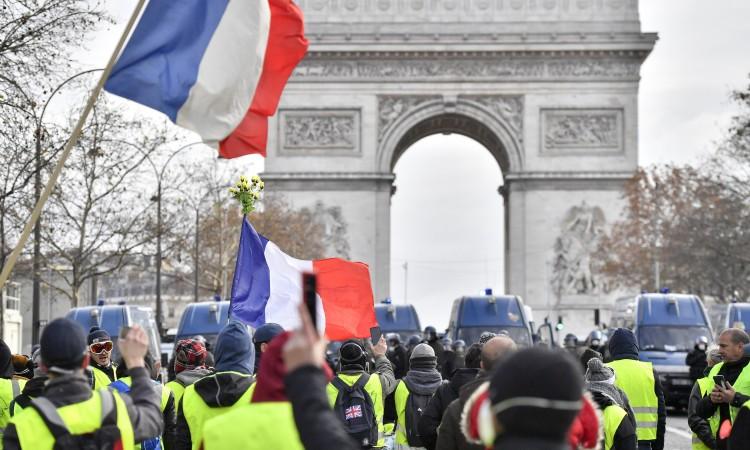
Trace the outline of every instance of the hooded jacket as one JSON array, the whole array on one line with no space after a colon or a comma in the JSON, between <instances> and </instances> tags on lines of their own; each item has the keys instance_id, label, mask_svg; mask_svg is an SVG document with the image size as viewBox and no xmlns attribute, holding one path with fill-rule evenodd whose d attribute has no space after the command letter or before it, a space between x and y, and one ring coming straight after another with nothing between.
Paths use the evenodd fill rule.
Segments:
<instances>
[{"instance_id":1,"label":"hooded jacket","mask_svg":"<svg viewBox=\"0 0 750 450\"><path fill-rule=\"evenodd\" d=\"M418 428L423 445L429 450L434 450L437 442L438 433L437 432L444 414L449 404L458 397L460 389L469 382L475 379L479 373L479 369L471 368L460 368L455 371L449 383L445 383L439 387L432 398L429 402L418 424Z\"/></svg>"},{"instance_id":2,"label":"hooded jacket","mask_svg":"<svg viewBox=\"0 0 750 450\"><path fill-rule=\"evenodd\" d=\"M250 387L256 381L252 375L254 367L254 348L247 327L239 321L231 320L218 335L214 352L216 373L200 379L193 384L195 391L208 406L212 408L232 406ZM192 449L192 440L189 427L185 418L182 400L178 406L176 449Z\"/></svg>"},{"instance_id":3,"label":"hooded jacket","mask_svg":"<svg viewBox=\"0 0 750 450\"><path fill-rule=\"evenodd\" d=\"M639 349L634 335L631 331L623 329L616 329L609 341L608 347L612 361L627 359L635 360L639 360ZM664 450L664 436L666 428L666 406L663 391L655 369L653 373L654 381L654 391L658 401L657 438L651 444L653 450Z\"/></svg>"}]
</instances>

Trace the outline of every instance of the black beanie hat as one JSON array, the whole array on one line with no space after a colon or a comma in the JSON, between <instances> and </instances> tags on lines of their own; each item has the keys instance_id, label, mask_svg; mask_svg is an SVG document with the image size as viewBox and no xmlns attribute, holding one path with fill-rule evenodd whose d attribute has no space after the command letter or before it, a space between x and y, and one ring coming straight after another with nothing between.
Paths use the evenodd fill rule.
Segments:
<instances>
[{"instance_id":1,"label":"black beanie hat","mask_svg":"<svg viewBox=\"0 0 750 450\"><path fill-rule=\"evenodd\" d=\"M110 341L111 338L108 332L96 326L90 328L87 340L88 345L99 342L104 341Z\"/></svg>"},{"instance_id":2,"label":"black beanie hat","mask_svg":"<svg viewBox=\"0 0 750 450\"><path fill-rule=\"evenodd\" d=\"M82 362L87 348L85 331L78 323L66 318L60 318L52 321L43 329L40 341L40 349L42 362L52 371L69 370L80 368Z\"/></svg>"},{"instance_id":3,"label":"black beanie hat","mask_svg":"<svg viewBox=\"0 0 750 450\"><path fill-rule=\"evenodd\" d=\"M339 350L341 369L350 368L358 368L362 370L365 370L367 355L362 346L357 341L351 340L344 343Z\"/></svg>"},{"instance_id":4,"label":"black beanie hat","mask_svg":"<svg viewBox=\"0 0 750 450\"><path fill-rule=\"evenodd\" d=\"M491 377L490 395L493 411L502 426L503 435L512 435L526 437L534 437L550 441L565 442L568 430L581 408L581 400L583 392L583 379L580 366L567 352L557 351L537 347L518 351L499 364Z\"/></svg>"}]
</instances>

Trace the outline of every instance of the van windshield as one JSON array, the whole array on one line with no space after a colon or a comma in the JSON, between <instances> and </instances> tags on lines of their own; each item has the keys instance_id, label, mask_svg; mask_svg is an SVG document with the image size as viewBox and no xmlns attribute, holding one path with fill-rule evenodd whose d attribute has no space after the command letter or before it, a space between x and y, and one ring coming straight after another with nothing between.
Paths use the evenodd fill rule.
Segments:
<instances>
[{"instance_id":1,"label":"van windshield","mask_svg":"<svg viewBox=\"0 0 750 450\"><path fill-rule=\"evenodd\" d=\"M457 338L465 341L468 346L479 341L480 336L484 332L489 331L497 334L504 330L515 342L518 346L525 347L530 346L529 331L524 327L504 327L500 328L490 327L463 327L458 329Z\"/></svg>"},{"instance_id":2,"label":"van windshield","mask_svg":"<svg viewBox=\"0 0 750 450\"><path fill-rule=\"evenodd\" d=\"M640 350L651 351L684 352L692 350L696 339L701 336L704 336L711 340L711 335L708 328L695 326L687 327L647 326L638 327L638 340Z\"/></svg>"},{"instance_id":3,"label":"van windshield","mask_svg":"<svg viewBox=\"0 0 750 450\"><path fill-rule=\"evenodd\" d=\"M731 309L728 323L729 327L740 328L746 331L750 329L750 308L742 306L733 306Z\"/></svg>"}]
</instances>

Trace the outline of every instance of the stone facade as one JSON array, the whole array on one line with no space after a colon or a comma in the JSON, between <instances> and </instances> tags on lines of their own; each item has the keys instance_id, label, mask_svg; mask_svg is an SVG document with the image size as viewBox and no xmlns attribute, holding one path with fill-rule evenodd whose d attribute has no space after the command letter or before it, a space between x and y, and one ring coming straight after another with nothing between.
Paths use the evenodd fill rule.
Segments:
<instances>
[{"instance_id":1,"label":"stone facade","mask_svg":"<svg viewBox=\"0 0 750 450\"><path fill-rule=\"evenodd\" d=\"M390 296L390 200L395 162L417 140L436 133L461 133L478 141L490 151L503 171L506 226L506 292L521 295L540 318L561 315L568 321L591 324L594 308L607 306L613 296L599 280L590 264L590 252L599 236L620 213L622 185L637 167L637 100L640 66L653 47L657 36L641 32L637 0L301 0L311 45L309 53L295 71L270 128L265 178L269 189L285 194L296 206L337 205L348 226L350 257L370 264L376 298Z\"/></svg>"}]
</instances>

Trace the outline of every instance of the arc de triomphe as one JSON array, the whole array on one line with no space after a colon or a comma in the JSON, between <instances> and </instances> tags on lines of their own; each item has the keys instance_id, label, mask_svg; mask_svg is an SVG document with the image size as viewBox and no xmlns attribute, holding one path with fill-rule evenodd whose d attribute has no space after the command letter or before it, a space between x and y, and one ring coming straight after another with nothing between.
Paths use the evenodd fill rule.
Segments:
<instances>
[{"instance_id":1,"label":"arc de triomphe","mask_svg":"<svg viewBox=\"0 0 750 450\"><path fill-rule=\"evenodd\" d=\"M590 321L590 314L570 314L574 310L591 310L612 296L599 280L589 258L597 239L619 215L623 183L637 167L637 101L640 66L656 42L656 34L641 32L637 0L299 0L306 18L306 33L311 42L310 50L288 84L278 113L269 127L269 144L264 177L272 191L284 194L297 207L321 203L340 207L340 216L346 223L351 258L369 263L377 299L390 295L390 204L396 160L418 139L437 133L459 133L477 140L491 152L503 172L506 227L506 292L521 295L543 317L548 309Z\"/></svg>"}]
</instances>

